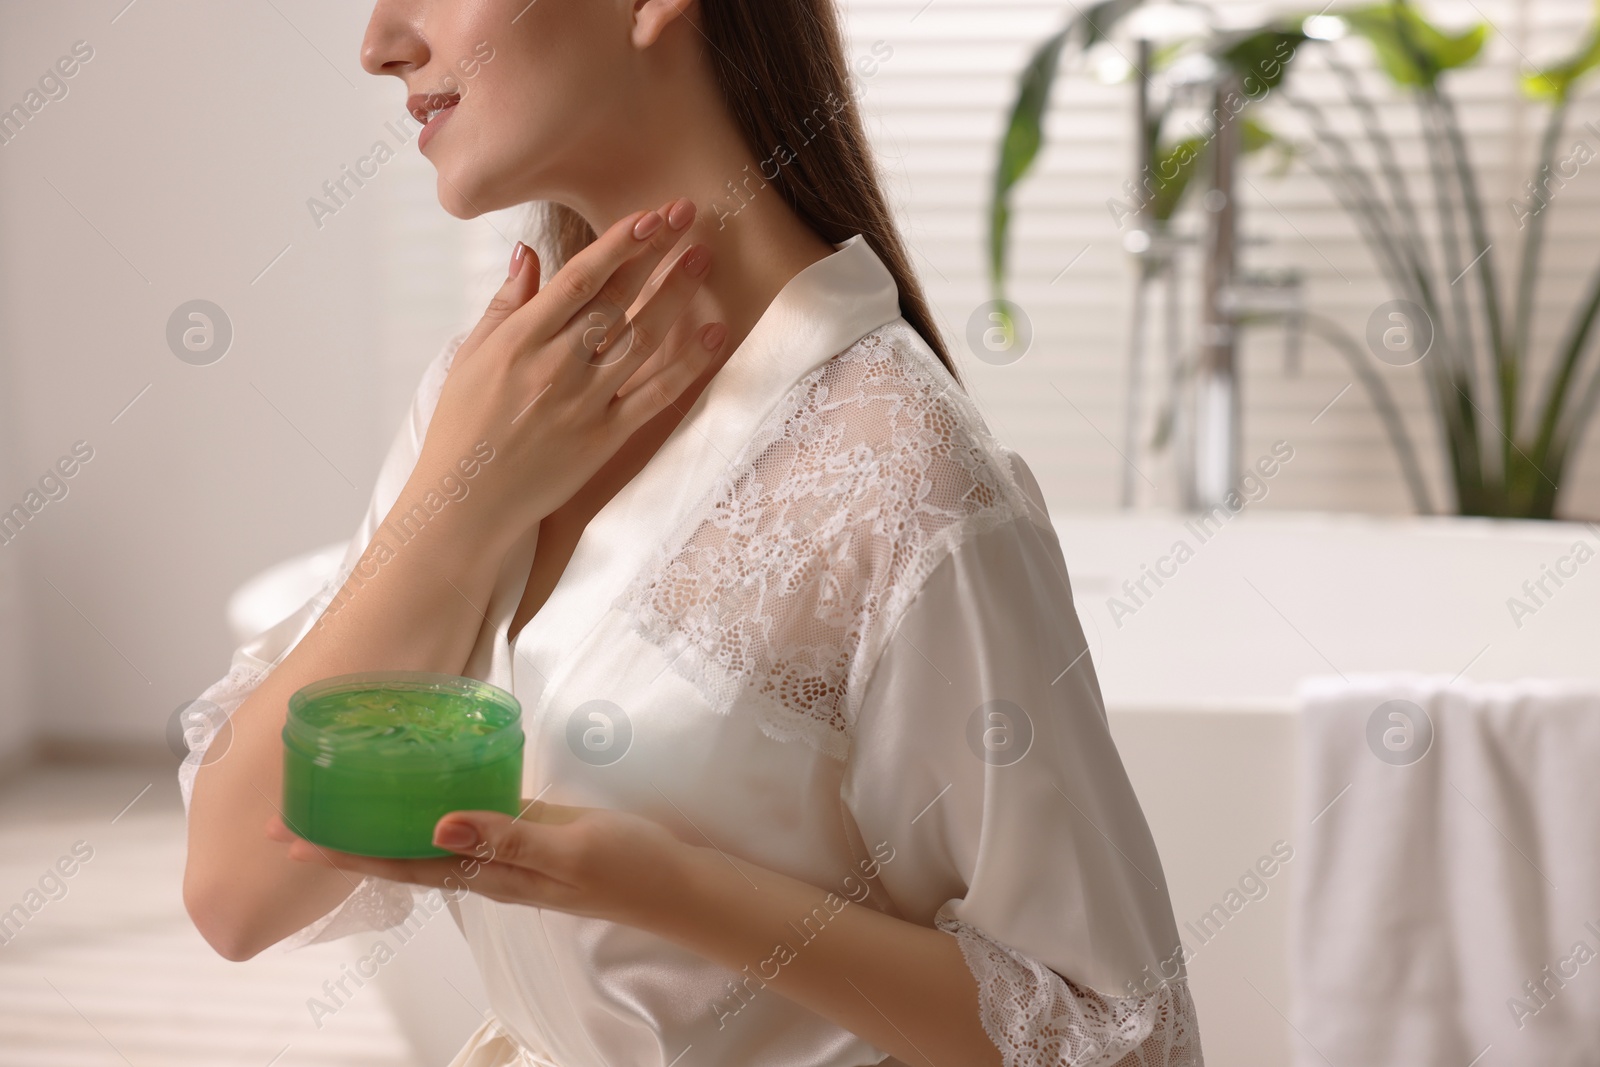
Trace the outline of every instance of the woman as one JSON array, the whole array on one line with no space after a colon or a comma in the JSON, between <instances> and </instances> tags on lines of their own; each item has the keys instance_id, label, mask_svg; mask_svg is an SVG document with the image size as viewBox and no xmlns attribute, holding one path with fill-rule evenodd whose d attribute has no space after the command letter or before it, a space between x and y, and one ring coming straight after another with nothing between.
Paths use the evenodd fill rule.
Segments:
<instances>
[{"instance_id":1,"label":"woman","mask_svg":"<svg viewBox=\"0 0 1600 1067\"><path fill-rule=\"evenodd\" d=\"M428 366L337 579L296 614L237 650L231 671L203 694L228 743L204 736L180 773L191 821L184 901L203 936L231 960L402 922L428 887L441 887L485 979L493 1015L456 1059L456 1067L941 1064L1200 1064L1199 1038L1160 860L1112 743L1057 542L1029 467L992 437L958 382L887 212L865 144L831 0L379 0L362 49L364 69L404 80L445 209L463 218L526 201L551 202L544 259L517 244L508 278L481 321ZM323 677L379 668L466 673L510 689L524 706L526 809L520 817L466 811L441 818L434 839L461 859L386 861L326 852L292 836L276 817L284 707L293 690Z\"/></svg>"}]
</instances>

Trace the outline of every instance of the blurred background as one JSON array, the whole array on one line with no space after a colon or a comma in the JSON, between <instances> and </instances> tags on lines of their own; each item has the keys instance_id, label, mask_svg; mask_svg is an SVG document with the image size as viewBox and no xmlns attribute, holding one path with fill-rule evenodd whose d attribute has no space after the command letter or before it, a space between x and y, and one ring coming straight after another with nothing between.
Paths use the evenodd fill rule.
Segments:
<instances>
[{"instance_id":1,"label":"blurred background","mask_svg":"<svg viewBox=\"0 0 1600 1067\"><path fill-rule=\"evenodd\" d=\"M942 328L987 421L1039 476L1059 533L1117 739L1162 850L1212 1063L1579 1063L1580 1035L1600 1040L1600 977L1575 946L1600 951L1600 868L1587 859L1600 799L1590 791L1600 720L1600 434L1586 433L1600 389L1592 326L1600 299L1600 100L1594 6L1581 0L1441 0L1424 5L1078 4L1065 0L840 0L854 79L893 204ZM363 937L231 965L212 954L182 912L181 709L226 670L233 648L304 602L336 563L423 367L451 334L475 322L524 226L520 210L461 223L442 212L396 82L367 77L357 59L370 5L293 0L0 3L0 1064L443 1064L482 1018L483 995L454 925L436 920L329 1015L311 1003L372 948Z\"/></svg>"}]
</instances>

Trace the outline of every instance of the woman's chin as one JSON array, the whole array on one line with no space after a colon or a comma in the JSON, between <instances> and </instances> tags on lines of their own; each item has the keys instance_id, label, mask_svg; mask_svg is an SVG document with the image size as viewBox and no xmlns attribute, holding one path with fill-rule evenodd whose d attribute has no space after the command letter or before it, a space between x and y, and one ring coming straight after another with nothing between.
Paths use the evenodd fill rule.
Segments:
<instances>
[{"instance_id":1,"label":"woman's chin","mask_svg":"<svg viewBox=\"0 0 1600 1067\"><path fill-rule=\"evenodd\" d=\"M440 205L448 214L459 219L468 220L478 217L490 208L485 207L479 195L471 189L457 176L448 176L440 171L436 185L437 194Z\"/></svg>"},{"instance_id":2,"label":"woman's chin","mask_svg":"<svg viewBox=\"0 0 1600 1067\"><path fill-rule=\"evenodd\" d=\"M481 171L463 173L459 170L439 169L436 185L437 196L442 209L457 219L468 220L496 211L528 202L532 198L524 187L527 183L510 183L503 181L487 183L483 180Z\"/></svg>"}]
</instances>

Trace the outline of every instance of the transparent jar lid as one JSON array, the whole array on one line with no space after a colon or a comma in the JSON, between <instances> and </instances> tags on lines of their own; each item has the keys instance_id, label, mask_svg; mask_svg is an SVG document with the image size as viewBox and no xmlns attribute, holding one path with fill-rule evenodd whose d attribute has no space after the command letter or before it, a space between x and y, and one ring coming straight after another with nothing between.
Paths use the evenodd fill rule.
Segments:
<instances>
[{"instance_id":1,"label":"transparent jar lid","mask_svg":"<svg viewBox=\"0 0 1600 1067\"><path fill-rule=\"evenodd\" d=\"M381 768L388 771L426 773L480 766L519 752L524 744L520 702L507 691L480 680L445 673L414 671L373 671L329 677L307 685L291 695L282 736L285 744L318 765Z\"/></svg>"}]
</instances>

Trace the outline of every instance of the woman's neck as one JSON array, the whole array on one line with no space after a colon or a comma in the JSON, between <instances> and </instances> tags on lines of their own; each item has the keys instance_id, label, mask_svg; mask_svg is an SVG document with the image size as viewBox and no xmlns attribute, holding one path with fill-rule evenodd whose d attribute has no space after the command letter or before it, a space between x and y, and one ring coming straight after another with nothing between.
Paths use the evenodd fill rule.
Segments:
<instances>
[{"instance_id":1,"label":"woman's neck","mask_svg":"<svg viewBox=\"0 0 1600 1067\"><path fill-rule=\"evenodd\" d=\"M670 133L643 139L628 152L632 165L612 163L587 175L586 189L560 199L578 211L598 234L629 213L666 204L676 197L687 196L697 205L696 218L680 240L680 250L694 243L706 243L712 254L710 273L663 344L669 346L685 342L697 328L713 320L725 323L730 333L721 350L724 358L734 352L778 292L800 271L837 250L794 212L772 179L791 156L788 147L758 157L752 153L732 121L679 123Z\"/></svg>"}]
</instances>

